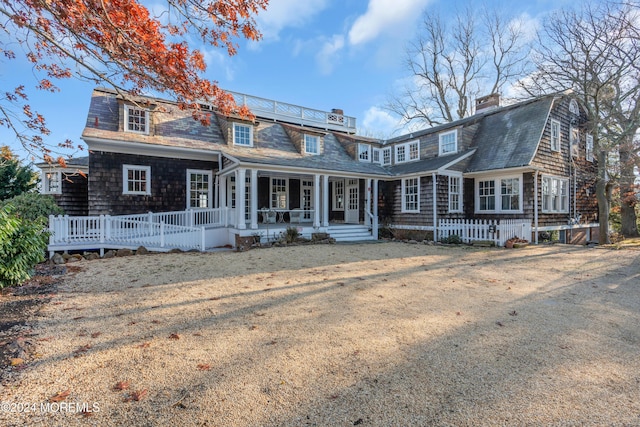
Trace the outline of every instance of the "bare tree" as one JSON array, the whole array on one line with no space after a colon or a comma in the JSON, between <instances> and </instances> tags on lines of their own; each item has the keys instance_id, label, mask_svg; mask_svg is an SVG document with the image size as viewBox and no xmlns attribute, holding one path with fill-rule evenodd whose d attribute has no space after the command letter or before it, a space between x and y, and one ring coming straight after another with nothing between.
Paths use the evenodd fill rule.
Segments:
<instances>
[{"instance_id":1,"label":"bare tree","mask_svg":"<svg viewBox=\"0 0 640 427\"><path fill-rule=\"evenodd\" d=\"M600 230L599 237L601 243L609 243L609 216L612 191L614 184L608 171L611 154L624 147L622 154L626 162L632 158L634 150L628 147L640 125L640 118L638 114L640 89L639 81L640 45L637 28L633 25L638 19L636 7L616 2L607 2L595 6L587 5L581 10L565 10L550 16L539 33L534 58L538 70L520 83L529 94L552 93L571 89L586 110L588 129L594 136L594 149L598 164L596 195L598 201ZM628 169L621 169L624 175L629 173Z\"/></svg>"},{"instance_id":2,"label":"bare tree","mask_svg":"<svg viewBox=\"0 0 640 427\"><path fill-rule=\"evenodd\" d=\"M485 9L479 14L470 7L456 15L451 25L447 26L440 15L425 11L422 27L415 40L407 49L406 66L411 75L410 83L396 95L391 95L387 103L387 109L401 116L407 122L433 126L465 117L472 113L472 101L479 96L501 92L506 85L523 76L527 64L525 48L526 39L522 23L517 20L506 21L497 11Z\"/></svg>"}]
</instances>

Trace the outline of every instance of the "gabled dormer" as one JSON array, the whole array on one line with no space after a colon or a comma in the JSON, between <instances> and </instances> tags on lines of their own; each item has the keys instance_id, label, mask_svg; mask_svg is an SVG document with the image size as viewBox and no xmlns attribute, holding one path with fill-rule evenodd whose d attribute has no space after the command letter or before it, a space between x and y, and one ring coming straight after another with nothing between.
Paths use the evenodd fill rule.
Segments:
<instances>
[{"instance_id":1,"label":"gabled dormer","mask_svg":"<svg viewBox=\"0 0 640 427\"><path fill-rule=\"evenodd\" d=\"M301 127L285 124L281 124L292 143L300 154L310 156L323 154L324 150L324 141L325 133L312 128Z\"/></svg>"},{"instance_id":2,"label":"gabled dormer","mask_svg":"<svg viewBox=\"0 0 640 427\"><path fill-rule=\"evenodd\" d=\"M254 129L256 123L239 117L227 116L217 114L218 123L228 146L241 147L254 147Z\"/></svg>"},{"instance_id":3,"label":"gabled dormer","mask_svg":"<svg viewBox=\"0 0 640 427\"><path fill-rule=\"evenodd\" d=\"M144 135L149 135L154 133L152 128L153 120L153 111L157 105L151 103L146 99L138 102L121 99L119 99L119 130L128 133L132 133Z\"/></svg>"}]
</instances>

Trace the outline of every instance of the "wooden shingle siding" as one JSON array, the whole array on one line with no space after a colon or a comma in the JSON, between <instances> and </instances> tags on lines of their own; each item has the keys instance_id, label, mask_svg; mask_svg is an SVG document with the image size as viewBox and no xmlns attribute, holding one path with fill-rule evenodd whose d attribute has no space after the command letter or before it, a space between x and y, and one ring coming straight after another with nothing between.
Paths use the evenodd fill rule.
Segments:
<instances>
[{"instance_id":1,"label":"wooden shingle siding","mask_svg":"<svg viewBox=\"0 0 640 427\"><path fill-rule=\"evenodd\" d=\"M93 152L90 157L89 168L89 215L97 215L101 214L120 215L144 213L149 211L158 212L174 211L186 209L187 185L187 169L211 170L214 174L217 170L217 162L174 159L103 152ZM123 195L123 164L151 167L151 195Z\"/></svg>"},{"instance_id":2,"label":"wooden shingle siding","mask_svg":"<svg viewBox=\"0 0 640 427\"><path fill-rule=\"evenodd\" d=\"M63 171L62 176L62 193L53 195L56 202L64 211L66 215L75 216L84 216L88 215L88 180L86 176L82 176L78 174L65 174Z\"/></svg>"},{"instance_id":3,"label":"wooden shingle siding","mask_svg":"<svg viewBox=\"0 0 640 427\"><path fill-rule=\"evenodd\" d=\"M402 185L401 180L389 182L385 185L385 188L392 191L392 195L391 199L384 202L390 201L393 208L393 213L390 222L397 225L433 226L433 201L432 176L424 176L420 178L420 199L419 201L420 209L419 213L402 213Z\"/></svg>"}]
</instances>

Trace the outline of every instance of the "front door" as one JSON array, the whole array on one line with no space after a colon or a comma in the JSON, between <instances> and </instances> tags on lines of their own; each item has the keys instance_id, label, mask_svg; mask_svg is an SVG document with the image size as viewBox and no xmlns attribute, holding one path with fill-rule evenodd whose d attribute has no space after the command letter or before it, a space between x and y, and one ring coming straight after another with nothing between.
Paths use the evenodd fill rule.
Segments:
<instances>
[{"instance_id":1,"label":"front door","mask_svg":"<svg viewBox=\"0 0 640 427\"><path fill-rule=\"evenodd\" d=\"M346 184L347 202L345 208L345 223L359 223L359 179L348 179Z\"/></svg>"}]
</instances>

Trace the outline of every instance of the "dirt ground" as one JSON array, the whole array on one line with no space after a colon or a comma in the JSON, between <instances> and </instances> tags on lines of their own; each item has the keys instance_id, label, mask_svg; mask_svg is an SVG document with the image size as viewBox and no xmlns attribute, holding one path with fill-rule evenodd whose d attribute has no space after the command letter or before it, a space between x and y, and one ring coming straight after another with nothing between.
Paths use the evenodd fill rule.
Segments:
<instances>
[{"instance_id":1,"label":"dirt ground","mask_svg":"<svg viewBox=\"0 0 640 427\"><path fill-rule=\"evenodd\" d=\"M437 425L450 426L540 425L640 425L640 251L549 245L512 250L399 243L300 246L236 252L148 255L77 263L64 277L52 276L0 298L0 340L1 356L0 425L100 425L267 426ZM28 308L26 319L17 315L20 304Z\"/></svg>"}]
</instances>

